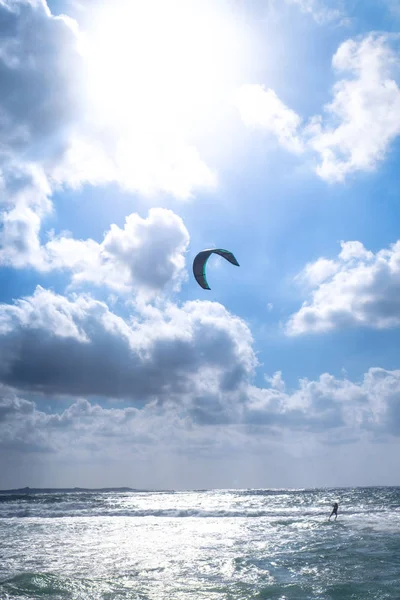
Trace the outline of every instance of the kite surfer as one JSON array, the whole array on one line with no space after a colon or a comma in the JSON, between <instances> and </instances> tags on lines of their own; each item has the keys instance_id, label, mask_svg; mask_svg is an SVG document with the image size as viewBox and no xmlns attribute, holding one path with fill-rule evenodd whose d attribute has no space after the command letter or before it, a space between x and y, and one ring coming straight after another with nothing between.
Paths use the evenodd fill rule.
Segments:
<instances>
[{"instance_id":1,"label":"kite surfer","mask_svg":"<svg viewBox=\"0 0 400 600\"><path fill-rule=\"evenodd\" d=\"M338 504L336 501L333 506L333 509L330 515L328 520L330 521L331 518L334 513L335 517L335 521L337 518Z\"/></svg>"}]
</instances>

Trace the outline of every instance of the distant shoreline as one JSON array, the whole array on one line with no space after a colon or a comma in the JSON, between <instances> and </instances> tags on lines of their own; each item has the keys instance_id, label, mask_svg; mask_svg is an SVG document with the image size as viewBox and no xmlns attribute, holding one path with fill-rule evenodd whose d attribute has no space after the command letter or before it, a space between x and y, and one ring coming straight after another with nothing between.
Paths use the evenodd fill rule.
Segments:
<instances>
[{"instance_id":1,"label":"distant shoreline","mask_svg":"<svg viewBox=\"0 0 400 600\"><path fill-rule=\"evenodd\" d=\"M151 493L169 493L190 492L226 491L249 492L268 492L272 493L289 492L313 492L326 490L328 492L337 492L343 490L368 489L388 489L386 488L395 489L400 487L399 485L370 485L366 486L328 486L308 488L199 488L181 489L177 490L172 488L142 488L120 487L86 488L82 487L64 488L31 488L28 486L22 488L6 489L0 489L0 495L13 494L18 494L22 495L46 493L84 493L131 492L142 493L146 492Z\"/></svg>"},{"instance_id":2,"label":"distant shoreline","mask_svg":"<svg viewBox=\"0 0 400 600\"><path fill-rule=\"evenodd\" d=\"M92 488L83 488L79 487L69 488L35 488L25 487L23 488L10 489L4 490L0 490L0 494L22 494L45 493L57 493L80 492L129 492L148 491L146 490L142 490L126 487Z\"/></svg>"}]
</instances>

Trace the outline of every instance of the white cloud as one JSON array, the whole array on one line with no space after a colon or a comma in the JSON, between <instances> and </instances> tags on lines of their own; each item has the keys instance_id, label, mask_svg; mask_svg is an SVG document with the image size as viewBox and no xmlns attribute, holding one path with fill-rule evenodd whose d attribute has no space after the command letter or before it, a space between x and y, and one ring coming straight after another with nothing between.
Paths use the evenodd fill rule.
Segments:
<instances>
[{"instance_id":1,"label":"white cloud","mask_svg":"<svg viewBox=\"0 0 400 600\"><path fill-rule=\"evenodd\" d=\"M309 285L313 286L317 285L321 283L338 271L338 267L335 261L323 258L319 258L316 262L307 264L302 273L295 278L307 283Z\"/></svg>"},{"instance_id":2,"label":"white cloud","mask_svg":"<svg viewBox=\"0 0 400 600\"><path fill-rule=\"evenodd\" d=\"M282 103L273 90L266 90L260 85L246 85L239 89L235 97L243 121L247 126L268 131L276 136L281 145L294 152L307 150L318 155L321 162L316 168L317 175L328 182L340 182L352 173L359 171L371 171L384 159L393 140L400 135L400 89L396 81L398 75L399 54L391 44L395 37L389 35L370 34L363 38L356 40L351 39L341 44L331 61L336 73L342 76L333 87L333 101L325 106L324 115L316 115L302 126L300 116Z\"/></svg>"},{"instance_id":3,"label":"white cloud","mask_svg":"<svg viewBox=\"0 0 400 600\"><path fill-rule=\"evenodd\" d=\"M67 145L71 126L76 122L76 115L81 103L82 86L84 82L84 69L78 47L78 38L76 24L66 17L53 17L48 9L45 1L31 2L27 0L9 1L0 4L0 19L5 26L0 33L0 77L2 94L0 100L0 132L2 141L1 158L18 157L25 162L32 162L44 160L49 156L60 156Z\"/></svg>"},{"instance_id":4,"label":"white cloud","mask_svg":"<svg viewBox=\"0 0 400 600\"><path fill-rule=\"evenodd\" d=\"M196 472L192 479L182 476L187 485L218 485L218 476L223 478L233 457L241 458L235 469L248 481L250 465L261 464L266 454L284 469L297 469L303 460L320 461L330 445L347 447L351 444L389 443L400 435L400 371L371 368L359 383L325 373L314 381L300 379L295 389L289 389L280 371L266 378L266 388L253 385L257 362L251 334L246 324L215 302L187 302L181 307L167 303L161 308L146 304L136 307L136 312L125 318L116 315L105 304L88 296L76 295L66 298L38 287L34 295L0 307L0 446L6 456L27 455L30 464L38 456L47 463L63 461L66 470L85 459L95 469L102 460L101 485L106 485L114 477L104 464L106 458L113 465L134 455L139 465L158 465L164 459L178 469L182 455ZM150 478L137 467L138 481L157 486L164 480L161 467L155 467ZM347 261L358 262L366 253L360 245L351 244L342 251ZM119 467L123 483L130 481L131 466ZM78 485L85 470L79 467L72 476L73 485ZM10 477L11 460L2 470L3 481ZM212 475L202 461L211 459L216 472ZM170 473L167 486L183 481ZM262 485L259 473L251 485Z\"/></svg>"},{"instance_id":5,"label":"white cloud","mask_svg":"<svg viewBox=\"0 0 400 600\"><path fill-rule=\"evenodd\" d=\"M18 267L32 266L36 268L41 268L43 259L39 236L41 225L41 219L48 215L52 212L52 205L49 199L51 191L48 181L41 168L34 164L27 164L23 165L12 163L3 170L2 187L5 209L2 215L2 227L0 233L0 264Z\"/></svg>"},{"instance_id":6,"label":"white cloud","mask_svg":"<svg viewBox=\"0 0 400 600\"><path fill-rule=\"evenodd\" d=\"M381 368L372 368L365 373L361 382L355 383L346 378L339 379L325 372L316 382L301 378L297 389L290 393L285 391L285 385L280 372L268 379L272 387L264 389L252 387L249 392L249 400L246 406L245 421L263 425L269 430L278 432L286 430L294 433L296 430L312 432L321 443L341 445L351 439L355 442L369 436L371 440L389 439L387 436L400 436L400 370L389 371Z\"/></svg>"},{"instance_id":7,"label":"white cloud","mask_svg":"<svg viewBox=\"0 0 400 600\"><path fill-rule=\"evenodd\" d=\"M282 373L281 371L277 371L272 377L266 376L265 377L266 382L271 386L271 388L278 390L282 392L285 390L285 384L282 377Z\"/></svg>"},{"instance_id":8,"label":"white cloud","mask_svg":"<svg viewBox=\"0 0 400 600\"><path fill-rule=\"evenodd\" d=\"M368 171L374 169L379 161L384 158L391 142L400 134L400 90L395 80L396 71L399 63L397 54L390 48L388 36L371 34L360 40L348 40L341 45L333 58L332 64L337 73L350 75L336 83L334 87L334 99L326 108L326 119L325 124L320 117L314 120L309 129L311 147L320 154L322 161L316 172L324 179L331 181L342 181L350 173L361 170ZM339 123L335 126L330 126L329 120Z\"/></svg>"},{"instance_id":9,"label":"white cloud","mask_svg":"<svg viewBox=\"0 0 400 600\"><path fill-rule=\"evenodd\" d=\"M38 287L34 295L17 301L14 305L0 304L0 380L17 388L49 394L93 395L131 398L138 402L147 402L151 400L188 402L199 419L206 418L203 406L209 406L207 415L213 413L215 420L227 419L245 382L253 372L256 364L250 331L242 320L233 316L219 304L208 302L187 302L181 309L174 305L167 305L162 309L145 305L127 321L111 312L107 305L86 296L74 296L69 299ZM228 399L225 405L221 404L224 394Z\"/></svg>"},{"instance_id":10,"label":"white cloud","mask_svg":"<svg viewBox=\"0 0 400 600\"><path fill-rule=\"evenodd\" d=\"M32 183L28 180L22 200L16 202L15 207L3 215L3 228L0 234L0 264L17 268L32 267L40 271L64 270L72 272L72 283L77 285L85 282L108 287L121 293L134 292L138 295L149 297L164 290L169 286L176 291L186 277L185 258L189 242L189 234L181 218L169 209L151 208L147 218L142 218L136 213L127 216L123 230L114 223L106 233L101 244L91 239L77 240L65 233L58 236L50 235L50 239L44 244L39 243L40 217L48 207L32 209L33 197L39 192L37 187L28 188Z\"/></svg>"},{"instance_id":11,"label":"white cloud","mask_svg":"<svg viewBox=\"0 0 400 600\"><path fill-rule=\"evenodd\" d=\"M304 302L299 311L292 316L287 324L287 333L292 336L312 332L322 332L344 327L361 326L381 329L400 326L400 242L398 241L387 249L380 250L375 254L365 249L359 241L352 242L341 242L342 249L336 261L319 259L314 263L306 266L305 271L300 277L305 277L313 288L310 301ZM324 276L315 276L321 271L320 266L326 264L330 267L324 271Z\"/></svg>"},{"instance_id":12,"label":"white cloud","mask_svg":"<svg viewBox=\"0 0 400 600\"><path fill-rule=\"evenodd\" d=\"M98 285L104 285L121 292L134 291L138 294L151 295L159 292L170 284L176 289L186 275L185 266L185 255L189 242L189 234L181 218L170 210L153 208L145 220L135 213L128 216L123 229L114 224L105 234L101 245L92 240L81 241L63 236L49 240L42 249L43 257L43 270L58 268L69 269L73 272L73 283L88 282Z\"/></svg>"},{"instance_id":13,"label":"white cloud","mask_svg":"<svg viewBox=\"0 0 400 600\"><path fill-rule=\"evenodd\" d=\"M24 452L53 452L67 451L69 446L75 446L75 453L81 454L83 449L100 451L106 442L108 453L110 449L110 441L114 441L125 446L128 441L132 449L138 449L143 444L155 443L157 437L151 427L157 419L157 410L141 411L133 407L123 409L113 408L105 409L97 404L91 404L83 398L79 398L63 411L55 412L44 412L38 409L34 402L21 399L11 390L3 386L0 392L0 445L2 449Z\"/></svg>"},{"instance_id":14,"label":"white cloud","mask_svg":"<svg viewBox=\"0 0 400 600\"><path fill-rule=\"evenodd\" d=\"M273 90L264 88L264 86L253 84L242 86L235 94L234 102L238 109L244 123L249 127L266 131L271 134L276 136L281 145L294 152L302 152L303 146L298 136L301 119L294 111L289 108L281 101Z\"/></svg>"},{"instance_id":15,"label":"white cloud","mask_svg":"<svg viewBox=\"0 0 400 600\"><path fill-rule=\"evenodd\" d=\"M2 227L0 239L0 259L2 263L24 266L27 262L34 266L41 264L40 242L38 238L42 219L53 210L50 198L52 190L45 165L47 159L60 160L68 144L69 132L79 108L79 98L83 77L81 59L76 46L77 38L75 28L71 21L63 17L52 17L45 2L22 1L2 2L0 6L0 21L7 25L0 33L0 136L1 140L0 171L2 214Z\"/></svg>"},{"instance_id":16,"label":"white cloud","mask_svg":"<svg viewBox=\"0 0 400 600\"><path fill-rule=\"evenodd\" d=\"M349 262L353 259L360 260L368 260L373 259L373 252L366 250L362 243L358 241L349 241L341 244L342 249L339 255L339 257L341 260Z\"/></svg>"},{"instance_id":17,"label":"white cloud","mask_svg":"<svg viewBox=\"0 0 400 600\"><path fill-rule=\"evenodd\" d=\"M296 6L304 13L311 15L318 24L321 24L337 20L343 18L344 15L342 7L342 3L337 0L328 2L328 0L285 0L288 4ZM330 3L334 6L332 8L328 7Z\"/></svg>"},{"instance_id":18,"label":"white cloud","mask_svg":"<svg viewBox=\"0 0 400 600\"><path fill-rule=\"evenodd\" d=\"M340 454L343 446L352 455L367 444L372 452L381 445L393 442L400 437L400 371L371 368L358 383L324 374L316 381L300 380L296 390L287 393L280 373L271 378L280 385L262 389L249 386L241 411L232 412L228 405L228 396L224 396L224 410L232 417L229 426L224 422L220 425L211 402L204 405L201 419L192 404L150 403L143 407L104 406L78 397L62 410L41 410L35 402L23 399L11 389L3 386L0 390L0 446L5 452L26 453L28 459L34 453L54 454L58 462L62 459L67 467L74 458L79 461L86 456L94 463L103 461L102 486L112 477L104 462L105 458L112 462L135 454L135 461L146 463L155 459L155 466L163 457L169 457L172 465L179 464L179 456L184 455L196 472L193 482L201 478L202 459L210 458L222 477L225 464L234 457L238 473L249 472L250 465L265 460L266 453L273 464L282 463L290 472L300 460L324 461L329 447L336 446L335 453ZM155 468L151 475L153 487L160 479L160 469ZM347 466L342 464L343 476L346 477ZM125 479L131 471L131 464L125 474Z\"/></svg>"},{"instance_id":19,"label":"white cloud","mask_svg":"<svg viewBox=\"0 0 400 600\"><path fill-rule=\"evenodd\" d=\"M357 439L367 435L400 435L400 371L371 368L360 383L354 383L345 377L339 379L325 372L317 381L299 380L297 389L289 391L280 371L265 379L269 387L261 388L252 384L257 364L251 333L244 322L215 302L188 302L181 308L171 304L161 310L150 306L126 320L112 313L105 304L84 296L74 296L69 300L39 287L33 296L22 299L11 305L0 305L0 379L4 392L0 410L0 420L8 421L14 413L34 414L33 403L18 399L3 386L11 386L21 394L42 393L54 404L54 396L77 397L77 402L62 417L58 414L45 419L53 426L69 425L74 417L101 415L103 436L105 429L105 415L110 414L117 422L110 421L107 435L117 435L117 429L132 419L165 414L167 419L179 420L183 429L229 424L235 427L245 427L242 433L263 432L276 436L284 431L313 432L322 443L340 443L351 438ZM125 413L122 408L109 413L105 407L92 408L83 396L128 400L137 406ZM140 428L151 432L151 427L142 422Z\"/></svg>"},{"instance_id":20,"label":"white cloud","mask_svg":"<svg viewBox=\"0 0 400 600\"><path fill-rule=\"evenodd\" d=\"M174 134L167 135L159 133L155 139L153 134L146 140L146 132L142 131L141 136L135 137L139 132L139 128L126 129L117 136L111 131L104 138L95 131L82 137L73 136L62 160L48 165L48 169L51 180L61 185L66 185L75 188L87 182L95 186L116 181L125 190L152 197L161 192L168 193L181 200L193 199L195 189L214 189L218 183L216 173L205 164L196 148L186 142L183 138L174 139Z\"/></svg>"}]
</instances>

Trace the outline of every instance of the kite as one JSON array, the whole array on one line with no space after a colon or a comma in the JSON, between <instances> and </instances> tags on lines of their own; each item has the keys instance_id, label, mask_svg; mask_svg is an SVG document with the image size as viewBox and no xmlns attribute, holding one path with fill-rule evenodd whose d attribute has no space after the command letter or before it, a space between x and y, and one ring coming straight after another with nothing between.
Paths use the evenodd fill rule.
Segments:
<instances>
[{"instance_id":1,"label":"kite","mask_svg":"<svg viewBox=\"0 0 400 600\"><path fill-rule=\"evenodd\" d=\"M239 264L232 252L222 249L207 249L198 253L194 259L193 264L193 270L194 276L199 285L204 289L210 290L206 277L206 265L209 258L212 254L217 254L225 259L235 266L239 266Z\"/></svg>"}]
</instances>

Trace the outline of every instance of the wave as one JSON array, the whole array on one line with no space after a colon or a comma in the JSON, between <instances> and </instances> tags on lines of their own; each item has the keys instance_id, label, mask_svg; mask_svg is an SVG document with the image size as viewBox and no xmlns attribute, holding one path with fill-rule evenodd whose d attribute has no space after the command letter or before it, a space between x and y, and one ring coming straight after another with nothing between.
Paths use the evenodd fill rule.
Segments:
<instances>
[{"instance_id":1,"label":"wave","mask_svg":"<svg viewBox=\"0 0 400 600\"><path fill-rule=\"evenodd\" d=\"M25 518L68 518L115 517L148 518L152 517L161 518L242 518L246 519L257 518L264 518L277 524L281 520L282 522L309 519L327 519L330 510L289 510L281 511L260 509L230 510L223 509L217 510L204 510L193 508L189 509L169 508L129 509L125 507L120 509L92 507L76 507L66 507L62 510L32 510L28 507L17 510L0 510L0 519ZM362 519L367 516L388 515L394 513L386 510L375 510L371 512L366 511L348 510L344 513L339 514L338 521L342 518L351 518L358 517Z\"/></svg>"},{"instance_id":2,"label":"wave","mask_svg":"<svg viewBox=\"0 0 400 600\"><path fill-rule=\"evenodd\" d=\"M52 573L34 572L29 572L16 575L0 582L0 598L3 600L11 600L15 598L58 598L56 599L66 598L70 599L78 597L93 598L94 596L90 594L93 585L91 581L87 579L77 579L69 577L61 576Z\"/></svg>"}]
</instances>

